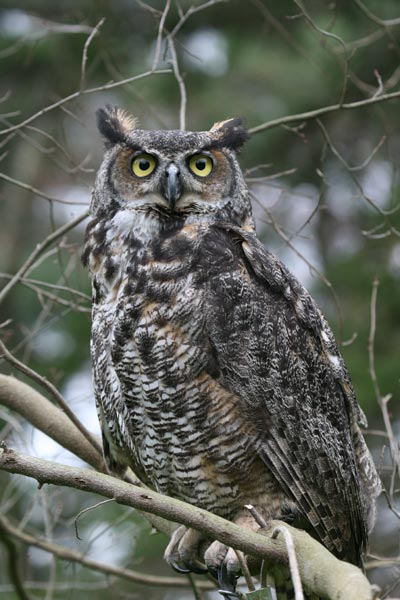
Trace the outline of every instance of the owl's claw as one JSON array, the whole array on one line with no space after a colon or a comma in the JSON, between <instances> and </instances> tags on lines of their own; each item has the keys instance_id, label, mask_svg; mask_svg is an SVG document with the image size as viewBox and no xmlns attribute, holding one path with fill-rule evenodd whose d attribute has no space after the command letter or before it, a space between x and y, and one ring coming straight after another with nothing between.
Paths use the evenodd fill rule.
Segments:
<instances>
[{"instance_id":1,"label":"owl's claw","mask_svg":"<svg viewBox=\"0 0 400 600\"><path fill-rule=\"evenodd\" d=\"M193 573L200 574L204 574L208 572L217 580L220 588L219 593L227 600L237 600L241 598L240 594L236 592L236 581L240 575L241 569L239 561L235 551L218 541L215 541L209 545L204 555L205 565L199 558L202 554L200 551L206 540L200 533L192 529L181 526L175 530L167 547L164 556L169 565L177 572L183 574Z\"/></svg>"},{"instance_id":2,"label":"owl's claw","mask_svg":"<svg viewBox=\"0 0 400 600\"><path fill-rule=\"evenodd\" d=\"M204 574L208 573L208 568L199 560L194 557L193 557L189 560L187 560L183 559L184 564L186 565L190 572L192 572L196 574Z\"/></svg>"},{"instance_id":3,"label":"owl's claw","mask_svg":"<svg viewBox=\"0 0 400 600\"><path fill-rule=\"evenodd\" d=\"M177 573L182 574L187 574L191 572L191 569L185 567L181 567L174 559L170 558L168 561L168 563Z\"/></svg>"},{"instance_id":4,"label":"owl's claw","mask_svg":"<svg viewBox=\"0 0 400 600\"><path fill-rule=\"evenodd\" d=\"M238 592L236 592L236 582L241 573L241 565L237 554L233 549L218 541L215 541L209 545L204 555L205 562L211 575L218 580L220 588L219 593L228 600L235 600L244 597ZM252 531L257 531L259 526L248 512L242 512L235 518L234 522Z\"/></svg>"},{"instance_id":5,"label":"owl's claw","mask_svg":"<svg viewBox=\"0 0 400 600\"><path fill-rule=\"evenodd\" d=\"M218 580L219 585L221 586L221 590L219 590L219 593L230 599L230 597L235 598L239 598L239 596L236 592L236 582L238 578L238 574L229 569L229 564L224 560L221 565L217 568ZM230 596L226 594L232 594Z\"/></svg>"},{"instance_id":6,"label":"owl's claw","mask_svg":"<svg viewBox=\"0 0 400 600\"><path fill-rule=\"evenodd\" d=\"M213 578L218 581L218 568L215 566L211 565L207 565L208 571Z\"/></svg>"},{"instance_id":7,"label":"owl's claw","mask_svg":"<svg viewBox=\"0 0 400 600\"><path fill-rule=\"evenodd\" d=\"M230 572L229 571L225 560L218 569L217 567L218 582L221 587L218 591L226 600L236 600L241 598L240 594L236 590L236 586L237 576Z\"/></svg>"},{"instance_id":8,"label":"owl's claw","mask_svg":"<svg viewBox=\"0 0 400 600\"><path fill-rule=\"evenodd\" d=\"M178 573L187 574L191 572L198 574L204 574L208 572L207 567L198 559L199 545L202 538L200 533L182 526L175 530L167 547L165 552L164 557L168 564Z\"/></svg>"}]
</instances>

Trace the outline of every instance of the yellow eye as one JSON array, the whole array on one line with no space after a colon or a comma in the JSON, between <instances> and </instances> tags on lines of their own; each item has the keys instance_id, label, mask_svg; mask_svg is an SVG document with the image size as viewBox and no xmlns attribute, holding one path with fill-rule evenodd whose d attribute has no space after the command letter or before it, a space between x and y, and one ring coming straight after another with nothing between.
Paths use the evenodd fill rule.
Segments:
<instances>
[{"instance_id":1,"label":"yellow eye","mask_svg":"<svg viewBox=\"0 0 400 600\"><path fill-rule=\"evenodd\" d=\"M212 172L213 168L213 162L211 158L207 155L203 154L197 154L190 157L188 164L191 171L196 175L200 177L207 177Z\"/></svg>"},{"instance_id":2,"label":"yellow eye","mask_svg":"<svg viewBox=\"0 0 400 600\"><path fill-rule=\"evenodd\" d=\"M138 177L145 177L149 175L153 172L157 165L156 160L152 155L143 153L136 156L132 161L131 168L133 173Z\"/></svg>"}]
</instances>

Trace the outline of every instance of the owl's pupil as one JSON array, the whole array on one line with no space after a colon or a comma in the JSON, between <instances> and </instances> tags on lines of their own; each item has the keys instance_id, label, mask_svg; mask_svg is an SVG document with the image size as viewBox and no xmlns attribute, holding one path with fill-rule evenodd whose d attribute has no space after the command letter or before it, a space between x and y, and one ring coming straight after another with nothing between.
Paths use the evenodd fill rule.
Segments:
<instances>
[{"instance_id":1,"label":"owl's pupil","mask_svg":"<svg viewBox=\"0 0 400 600\"><path fill-rule=\"evenodd\" d=\"M202 169L203 171L206 167L206 163L205 159L200 159L196 161L196 168L201 171Z\"/></svg>"},{"instance_id":2,"label":"owl's pupil","mask_svg":"<svg viewBox=\"0 0 400 600\"><path fill-rule=\"evenodd\" d=\"M150 165L149 161L145 159L140 159L139 164L139 168L143 171L147 171L145 170L149 169Z\"/></svg>"}]
</instances>

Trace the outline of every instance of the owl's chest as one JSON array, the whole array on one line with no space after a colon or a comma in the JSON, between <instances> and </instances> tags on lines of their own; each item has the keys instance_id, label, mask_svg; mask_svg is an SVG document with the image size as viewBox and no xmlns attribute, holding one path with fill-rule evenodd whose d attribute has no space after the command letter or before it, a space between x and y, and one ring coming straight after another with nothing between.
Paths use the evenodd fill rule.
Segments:
<instances>
[{"instance_id":1,"label":"owl's chest","mask_svg":"<svg viewBox=\"0 0 400 600\"><path fill-rule=\"evenodd\" d=\"M106 368L97 370L98 391L97 396L101 409L103 425L114 445L114 451L124 458L129 452L131 465L159 490L195 501L202 494L210 498L210 487L218 486L221 478L225 481L226 472L233 469L230 458L232 450L237 456L238 473L247 473L253 457L242 443L241 431L238 426L241 416L237 399L218 383L218 364L209 339L207 327L207 290L212 284L208 268L211 259L200 262L190 248L185 254L182 241L176 252L164 247L162 254L153 253L150 258L144 255L135 261L128 261L120 279L116 299L112 297L114 286L99 306L94 323L94 332L102 328L104 335L94 337L100 339L98 347L100 355L109 357Z\"/></svg>"},{"instance_id":2,"label":"owl's chest","mask_svg":"<svg viewBox=\"0 0 400 600\"><path fill-rule=\"evenodd\" d=\"M159 260L140 255L134 260L130 260L122 271L115 299L115 285L109 287L109 292L97 309L94 329L102 328L103 335L97 337L102 340L102 354L108 356L109 372L114 373L119 385L120 402L129 406L130 424L141 436L145 429L157 426L161 432L168 415L172 418L182 413L183 393L187 403L187 392L194 379L203 371L208 359L205 344L205 318L202 309L202 296L194 281L194 274L189 264L176 260Z\"/></svg>"}]
</instances>

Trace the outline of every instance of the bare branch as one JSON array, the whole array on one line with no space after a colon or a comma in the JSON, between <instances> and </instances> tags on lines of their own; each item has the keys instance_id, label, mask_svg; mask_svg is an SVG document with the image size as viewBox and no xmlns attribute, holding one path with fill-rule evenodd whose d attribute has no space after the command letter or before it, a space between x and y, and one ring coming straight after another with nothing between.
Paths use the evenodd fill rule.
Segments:
<instances>
[{"instance_id":1,"label":"bare branch","mask_svg":"<svg viewBox=\"0 0 400 600\"><path fill-rule=\"evenodd\" d=\"M81 539L79 535L78 524L78 520L85 514L92 511L105 504L111 503L115 501L115 498L111 498L96 503L96 504L83 509L75 516L74 520L75 534L77 539L81 540Z\"/></svg>"},{"instance_id":2,"label":"bare branch","mask_svg":"<svg viewBox=\"0 0 400 600\"><path fill-rule=\"evenodd\" d=\"M157 68L159 61L160 57L161 49L162 36L165 24L166 19L170 8L170 4L171 0L167 0L160 20L159 25L155 51L154 56L152 67L153 72Z\"/></svg>"},{"instance_id":3,"label":"bare branch","mask_svg":"<svg viewBox=\"0 0 400 600\"><path fill-rule=\"evenodd\" d=\"M47 390L55 400L59 406L75 426L88 441L99 454L102 455L102 449L99 443L89 431L82 424L70 408L61 394L54 385L45 378L14 357L5 346L1 340L0 342L0 356L3 356L10 364ZM19 380L12 379L8 383L9 386L19 386L15 383ZM16 389L15 393L21 390Z\"/></svg>"},{"instance_id":4,"label":"bare branch","mask_svg":"<svg viewBox=\"0 0 400 600\"><path fill-rule=\"evenodd\" d=\"M306 589L328 599L343 600L371 600L372 594L369 582L357 567L338 560L325 548L308 534L279 521L271 521L268 529L262 531L263 535L249 531L216 515L181 501L116 479L110 476L85 469L75 468L20 454L12 450L3 449L0 454L0 469L34 478L41 484L50 483L96 493L108 498L114 498L118 503L180 523L202 532L207 536L249 554L283 564L287 563L285 546L278 540L272 539L272 532L277 525L287 527L293 537L297 551L300 576Z\"/></svg>"},{"instance_id":5,"label":"bare branch","mask_svg":"<svg viewBox=\"0 0 400 600\"><path fill-rule=\"evenodd\" d=\"M341 110L352 110L395 99L400 97L400 91L394 92L349 103L336 104L326 106L313 110L292 115L289 115L275 119L249 129L249 134L253 135L273 128L279 126L299 121L305 121L313 119L320 116Z\"/></svg>"},{"instance_id":6,"label":"bare branch","mask_svg":"<svg viewBox=\"0 0 400 600\"><path fill-rule=\"evenodd\" d=\"M4 534L0 536L0 538L7 552L8 560L7 559L8 567L8 572L17 596L21 600L32 600L31 597L26 590L23 582L19 565L19 554L15 544L8 532L3 529L0 524L0 530Z\"/></svg>"},{"instance_id":7,"label":"bare branch","mask_svg":"<svg viewBox=\"0 0 400 600\"><path fill-rule=\"evenodd\" d=\"M0 135L4 135L12 132L29 124L38 118L51 111L62 106L67 103L83 95L104 91L116 88L150 76L156 74L169 74L172 72L168 69L162 69L164 70L153 71L149 71L118 81L87 89L77 91L40 110L23 121L0 131Z\"/></svg>"},{"instance_id":8,"label":"bare branch","mask_svg":"<svg viewBox=\"0 0 400 600\"><path fill-rule=\"evenodd\" d=\"M99 562L88 558L83 554L74 551L68 548L43 540L38 537L28 534L13 526L5 517L0 515L0 529L21 542L29 546L34 546L52 554L58 558L65 561L78 563L87 568L143 585L151 585L165 587L188 587L188 582L184 578L178 577L164 577L151 574L147 575L143 573L129 569L115 567L109 564ZM195 583L203 590L209 590L213 589L213 585L207 581L199 581Z\"/></svg>"},{"instance_id":9,"label":"bare branch","mask_svg":"<svg viewBox=\"0 0 400 600\"><path fill-rule=\"evenodd\" d=\"M12 377L0 374L0 403L21 415L36 428L48 435L62 446L95 468L101 470L105 470L101 451L96 450L76 425L67 415L34 389L22 382Z\"/></svg>"},{"instance_id":10,"label":"bare branch","mask_svg":"<svg viewBox=\"0 0 400 600\"><path fill-rule=\"evenodd\" d=\"M0 173L0 178L21 188L29 191L34 194L43 198L49 201L58 203L66 205L82 205L87 206L89 202L77 202L64 200L47 194L30 185L15 179L3 173Z\"/></svg>"},{"instance_id":11,"label":"bare branch","mask_svg":"<svg viewBox=\"0 0 400 600\"><path fill-rule=\"evenodd\" d=\"M29 284L36 287L43 287L52 289L74 295L79 299L86 302L92 301L89 295L79 290L73 288L48 282L30 278L23 277L19 281L24 284ZM0 278L9 279L13 278L10 274L0 272Z\"/></svg>"},{"instance_id":12,"label":"bare branch","mask_svg":"<svg viewBox=\"0 0 400 600\"><path fill-rule=\"evenodd\" d=\"M339 324L339 331L341 336L342 324L342 316L340 304L337 296L332 284L323 273L314 266L293 244L290 237L282 230L281 226L277 223L269 209L268 209L260 203L268 217L269 223L275 231L287 245L309 268L311 272L316 274L328 289L334 302L337 313ZM255 201L260 202L254 193L250 192L250 195Z\"/></svg>"},{"instance_id":13,"label":"bare branch","mask_svg":"<svg viewBox=\"0 0 400 600\"><path fill-rule=\"evenodd\" d=\"M86 219L88 215L87 210L85 212L69 222L63 225L48 236L39 244L37 245L35 249L13 277L6 285L0 293L0 304L11 290L25 274L31 266L42 253L45 250L66 233Z\"/></svg>"},{"instance_id":14,"label":"bare branch","mask_svg":"<svg viewBox=\"0 0 400 600\"><path fill-rule=\"evenodd\" d=\"M82 90L85 84L86 68L88 49L92 41L95 36L99 31L100 27L104 24L105 18L103 17L98 23L92 31L85 42L82 57L81 68L81 72L80 89Z\"/></svg>"},{"instance_id":15,"label":"bare branch","mask_svg":"<svg viewBox=\"0 0 400 600\"><path fill-rule=\"evenodd\" d=\"M171 57L171 64L173 69L174 75L178 83L180 94L181 99L180 104L180 111L179 113L180 117L179 121L181 130L185 130L186 126L186 109L187 99L186 88L181 74L179 68L177 56L173 39L170 34L167 39L168 39L168 44Z\"/></svg>"},{"instance_id":16,"label":"bare branch","mask_svg":"<svg viewBox=\"0 0 400 600\"><path fill-rule=\"evenodd\" d=\"M391 395L382 396L376 373L375 364L374 348L376 329L376 305L379 280L375 277L373 283L370 308L370 329L368 341L369 372L374 389L377 402L381 410L385 427L388 437L393 467L390 493L388 496L389 506L398 517L400 515L392 508L395 476L396 471L400 474L400 458L399 449L396 443L394 434L388 411L388 403L391 398Z\"/></svg>"},{"instance_id":17,"label":"bare branch","mask_svg":"<svg viewBox=\"0 0 400 600\"><path fill-rule=\"evenodd\" d=\"M72 310L83 313L90 314L91 310L90 306L83 306L77 301L70 301L48 291L42 289L42 285L46 287L46 283L42 282L34 283L30 282L29 278L20 278L20 284L25 286L36 293L39 300L43 305L43 298L47 298L53 302L68 307ZM4 274L0 273L0 277L8 280L13 279L11 275ZM66 287L64 286L58 286L54 284L54 287ZM71 287L71 293L75 293L74 292ZM79 297L79 293L75 294L80 298ZM49 288L52 284L48 284Z\"/></svg>"},{"instance_id":18,"label":"bare branch","mask_svg":"<svg viewBox=\"0 0 400 600\"><path fill-rule=\"evenodd\" d=\"M400 25L400 18L390 19L385 20L378 17L371 11L359 0L352 0L368 18L376 24L385 28L394 27Z\"/></svg>"},{"instance_id":19,"label":"bare branch","mask_svg":"<svg viewBox=\"0 0 400 600\"><path fill-rule=\"evenodd\" d=\"M325 37L330 38L338 42L341 46L343 50L344 54L343 77L343 81L342 90L340 95L340 99L339 103L342 105L345 95L347 87L348 73L348 68L347 51L345 42L337 35L323 29L318 26L311 17L305 8L302 0L294 0L295 4L299 7L306 20L310 25L314 29L319 33Z\"/></svg>"},{"instance_id":20,"label":"bare branch","mask_svg":"<svg viewBox=\"0 0 400 600\"><path fill-rule=\"evenodd\" d=\"M289 564L292 582L293 582L295 593L295 600L304 600L304 596L301 582L296 554L293 538L291 534L286 526L278 526L273 529L272 534L273 539L275 539L279 533L282 533L284 537L289 559Z\"/></svg>"},{"instance_id":21,"label":"bare branch","mask_svg":"<svg viewBox=\"0 0 400 600\"><path fill-rule=\"evenodd\" d=\"M209 0L198 6L191 5L187 12L181 15L180 20L171 32L171 37L175 37L179 31L185 23L189 18L191 16L196 13L206 9L217 4L229 2L231 0Z\"/></svg>"}]
</instances>

